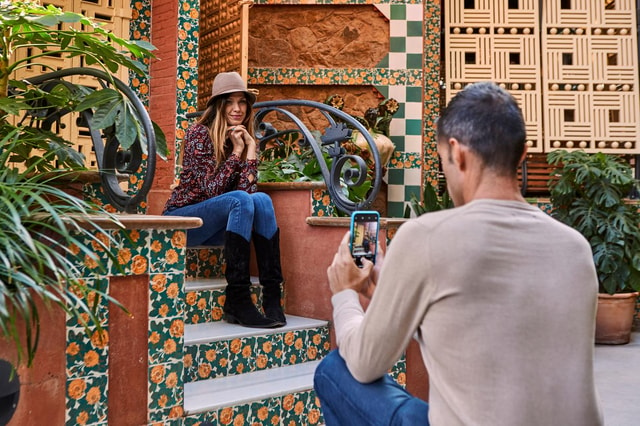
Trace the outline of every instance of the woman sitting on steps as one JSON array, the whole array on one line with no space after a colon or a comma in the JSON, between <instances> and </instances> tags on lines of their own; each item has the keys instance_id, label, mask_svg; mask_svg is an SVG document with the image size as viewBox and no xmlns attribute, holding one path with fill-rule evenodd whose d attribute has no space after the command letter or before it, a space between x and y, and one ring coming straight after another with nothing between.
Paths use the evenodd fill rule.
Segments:
<instances>
[{"instance_id":1,"label":"woman sitting on steps","mask_svg":"<svg viewBox=\"0 0 640 426\"><path fill-rule=\"evenodd\" d=\"M199 217L203 220L203 227L187 230L187 246L218 245L224 242L224 255L226 262L225 276L227 283L224 311L227 322L249 327L270 328L282 326L287 322L280 303L282 278L280 260L279 234L272 202L268 194L257 192L257 145L254 138L252 106L256 99L255 95L248 91L242 77L237 72L219 73L214 79L212 95L201 118L187 130L182 147L182 169L179 180L165 206L164 215ZM260 282L263 287L263 300L264 316L251 301L249 264L251 237L254 243Z\"/></svg>"}]
</instances>

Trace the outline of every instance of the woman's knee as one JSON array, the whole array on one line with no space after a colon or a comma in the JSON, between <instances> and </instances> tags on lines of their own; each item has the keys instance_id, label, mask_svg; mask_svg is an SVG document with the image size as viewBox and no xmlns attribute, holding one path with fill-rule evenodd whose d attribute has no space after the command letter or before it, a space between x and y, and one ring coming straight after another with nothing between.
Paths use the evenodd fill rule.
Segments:
<instances>
[{"instance_id":1,"label":"woman's knee","mask_svg":"<svg viewBox=\"0 0 640 426\"><path fill-rule=\"evenodd\" d=\"M251 194L251 198L256 210L262 212L273 212L274 210L273 203L270 197L265 193L259 192Z\"/></svg>"},{"instance_id":2,"label":"woman's knee","mask_svg":"<svg viewBox=\"0 0 640 426\"><path fill-rule=\"evenodd\" d=\"M252 214L255 210L254 203L251 197L247 192L243 191L233 191L233 202L232 209L239 209Z\"/></svg>"}]
</instances>

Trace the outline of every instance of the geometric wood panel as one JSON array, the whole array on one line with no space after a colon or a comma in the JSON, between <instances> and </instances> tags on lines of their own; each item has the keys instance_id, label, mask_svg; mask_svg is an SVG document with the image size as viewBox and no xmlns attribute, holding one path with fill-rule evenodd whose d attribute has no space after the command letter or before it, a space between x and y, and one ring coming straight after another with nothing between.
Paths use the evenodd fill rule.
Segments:
<instances>
[{"instance_id":1,"label":"geometric wood panel","mask_svg":"<svg viewBox=\"0 0 640 426\"><path fill-rule=\"evenodd\" d=\"M470 83L492 80L510 92L518 102L524 116L527 134L527 143L529 152L541 152L543 148L542 103L540 68L539 6L538 0L504 1L482 0L446 0L445 11L445 39L444 46L446 69L446 102Z\"/></svg>"},{"instance_id":2,"label":"geometric wood panel","mask_svg":"<svg viewBox=\"0 0 640 426\"><path fill-rule=\"evenodd\" d=\"M248 2L245 0L200 0L200 22L198 72L199 77L198 92L198 106L202 111L211 95L213 79L219 72L237 71L241 74L243 45L242 28L242 5Z\"/></svg>"},{"instance_id":3,"label":"geometric wood panel","mask_svg":"<svg viewBox=\"0 0 640 426\"><path fill-rule=\"evenodd\" d=\"M636 5L634 0L563 0L538 2L533 0L447 0L445 16L446 94L447 101L468 84L484 80L492 80L511 92L518 101L524 115L527 128L527 142L530 152L547 152L554 149L583 149L589 152L598 151L621 154L640 154L640 109L638 105L638 65Z\"/></svg>"},{"instance_id":4,"label":"geometric wood panel","mask_svg":"<svg viewBox=\"0 0 640 426\"><path fill-rule=\"evenodd\" d=\"M583 149L588 152L601 152L623 154L640 154L640 147L637 141L640 134L640 112L638 106L638 61L636 15L635 0L562 0L543 2L542 36L545 127L545 151L556 149Z\"/></svg>"}]
</instances>

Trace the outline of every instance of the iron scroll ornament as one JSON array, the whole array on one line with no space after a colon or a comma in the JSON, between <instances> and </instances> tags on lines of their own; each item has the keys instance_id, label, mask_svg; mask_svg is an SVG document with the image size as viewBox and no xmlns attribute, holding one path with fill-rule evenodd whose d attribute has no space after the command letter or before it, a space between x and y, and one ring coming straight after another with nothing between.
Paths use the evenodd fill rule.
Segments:
<instances>
[{"instance_id":1,"label":"iron scroll ornament","mask_svg":"<svg viewBox=\"0 0 640 426\"><path fill-rule=\"evenodd\" d=\"M52 72L29 78L27 82L49 92L59 85L63 85L73 90L76 85L68 82L63 79L72 76L85 76L94 77L103 89L113 84L131 103L142 130L144 142L138 136L129 149L121 149L120 143L116 136L114 125L102 130L91 127L92 110L86 110L79 113L77 122L79 128L86 128L91 138L96 157L100 177L104 193L112 205L119 211L135 213L138 205L145 199L153 183L156 163L156 137L152 122L145 107L135 93L125 83L101 70L91 68L77 67ZM52 105L40 112L43 117L32 122L44 130L50 130L64 116L73 111ZM124 192L119 184L120 177L136 174L142 164L144 150L143 143L146 149L146 165L140 178L144 183L135 191Z\"/></svg>"},{"instance_id":2,"label":"iron scroll ornament","mask_svg":"<svg viewBox=\"0 0 640 426\"><path fill-rule=\"evenodd\" d=\"M264 149L268 142L290 133L299 133L303 136L298 142L301 149L310 148L317 160L331 199L336 208L343 213L350 215L353 211L369 209L379 192L382 179L382 169L379 153L372 136L364 126L350 115L332 106L318 102L306 100L272 100L254 103L256 136L260 149ZM347 153L342 144L351 139L353 129L358 130L365 138L374 161L373 182L365 200L357 203L349 199L343 191L343 185L350 187L358 187L366 182L368 168L363 158L357 155ZM309 128L295 113L289 109L293 107L301 107L317 109L324 117L328 124L318 141ZM294 124L295 128L279 130L265 120L269 114L279 114L285 116ZM322 147L327 147L327 152L333 159L330 170L324 159L322 152ZM202 110L194 113L187 114L187 118L193 118L202 115Z\"/></svg>"}]
</instances>

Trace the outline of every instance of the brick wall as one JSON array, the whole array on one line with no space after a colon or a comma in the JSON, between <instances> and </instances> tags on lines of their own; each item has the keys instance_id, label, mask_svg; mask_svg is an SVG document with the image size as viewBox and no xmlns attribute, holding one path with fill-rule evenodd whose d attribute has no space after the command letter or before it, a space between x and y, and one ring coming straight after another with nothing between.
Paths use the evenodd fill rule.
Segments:
<instances>
[{"instance_id":1,"label":"brick wall","mask_svg":"<svg viewBox=\"0 0 640 426\"><path fill-rule=\"evenodd\" d=\"M174 165L176 113L176 90L178 15L178 2L174 0L152 0L152 10L151 41L157 48L156 54L157 58L151 62L150 101L150 116L163 130L166 136L170 154L166 162L159 159L157 163L153 187L150 192L148 199L148 214L159 214L170 193L170 187L174 178Z\"/></svg>"}]
</instances>

